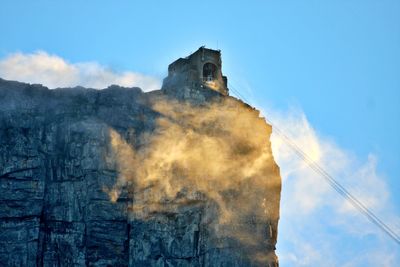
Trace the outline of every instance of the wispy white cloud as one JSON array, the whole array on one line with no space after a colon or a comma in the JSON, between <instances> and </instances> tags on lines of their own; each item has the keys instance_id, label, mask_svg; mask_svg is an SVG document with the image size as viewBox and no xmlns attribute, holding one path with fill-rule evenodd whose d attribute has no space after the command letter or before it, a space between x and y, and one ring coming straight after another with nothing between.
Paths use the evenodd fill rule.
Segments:
<instances>
[{"instance_id":1,"label":"wispy white cloud","mask_svg":"<svg viewBox=\"0 0 400 267\"><path fill-rule=\"evenodd\" d=\"M309 168L306 163L299 158L275 131L271 138L273 152L276 160L281 169L283 184L281 207L281 216L278 246L278 252L283 266L396 266L395 262L400 262L400 253L396 244L330 187L325 180ZM371 154L364 160L359 159L351 152L338 146L332 139L322 136L312 127L301 110L293 109L287 112L277 112L271 109L266 113L273 123L288 136L307 154L343 185L363 203L396 231L400 233L398 226L400 220L400 216L394 213L394 209L390 196L391 192L385 181L386 177L377 172L378 159L375 155Z\"/></svg>"},{"instance_id":2,"label":"wispy white cloud","mask_svg":"<svg viewBox=\"0 0 400 267\"><path fill-rule=\"evenodd\" d=\"M128 87L139 87L146 91L159 89L161 84L159 79L131 71L117 72L95 62L90 62L70 63L64 59L56 55L51 55L43 51L38 51L30 54L18 53L11 54L0 60L0 77L4 79L32 83L40 83L50 88L65 87L82 86L99 89L105 88L112 84Z\"/></svg>"}]
</instances>

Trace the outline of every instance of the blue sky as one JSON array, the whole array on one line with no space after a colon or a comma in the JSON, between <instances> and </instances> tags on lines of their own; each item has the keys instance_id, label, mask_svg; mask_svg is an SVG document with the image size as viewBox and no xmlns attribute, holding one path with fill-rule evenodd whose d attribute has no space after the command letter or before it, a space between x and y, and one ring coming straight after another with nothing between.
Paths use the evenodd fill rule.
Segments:
<instances>
[{"instance_id":1,"label":"blue sky","mask_svg":"<svg viewBox=\"0 0 400 267\"><path fill-rule=\"evenodd\" d=\"M389 195L386 201L376 205L377 212L389 217L398 216L394 220L395 228L399 229L400 195L400 1L379 0L293 1L67 1L10 1L4 0L0 9L0 60L4 62L17 53L22 57L42 51L44 56L57 58L82 70L88 66L114 73L132 72L145 77L143 85L151 79L160 80L164 77L169 63L194 51L201 45L222 50L224 73L235 88L251 102L288 131L304 127L309 130L293 132L291 136L299 142L314 142L320 151L325 151L320 161L346 185L367 190L384 181L383 191ZM339 221L343 213L331 205L337 201L332 195L332 203L322 202L307 214L284 213L278 248L283 266L320 266L315 257L307 261L299 260L297 243L289 238L288 232L297 230L290 225L291 216L304 216L303 225L312 224L322 235L314 235L328 240L323 244L311 236L298 235L298 242L310 244L304 251L312 256L315 251L333 262L325 261L326 266L358 266L375 261L368 256L373 247L387 245L382 255L394 255L387 267L400 258L399 246L387 244L393 241L367 230L357 234L339 224L320 223L334 214ZM281 201L290 201L292 193L296 192L296 177L309 174L288 172ZM344 159L347 164L331 167L329 157ZM367 186L361 178L372 173ZM281 164L288 164L290 158L281 158ZM330 190L325 188L320 191L326 193ZM347 248L347 254L340 249ZM313 192L318 195L318 188Z\"/></svg>"}]
</instances>

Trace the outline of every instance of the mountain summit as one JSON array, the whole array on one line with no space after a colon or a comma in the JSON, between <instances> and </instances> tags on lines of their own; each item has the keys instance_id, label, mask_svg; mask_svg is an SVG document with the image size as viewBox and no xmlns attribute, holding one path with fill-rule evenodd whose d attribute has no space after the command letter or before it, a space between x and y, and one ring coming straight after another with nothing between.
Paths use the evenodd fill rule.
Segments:
<instances>
[{"instance_id":1,"label":"mountain summit","mask_svg":"<svg viewBox=\"0 0 400 267\"><path fill-rule=\"evenodd\" d=\"M220 51L202 48L186 58L179 59L170 65L161 90L144 93L138 88L126 88L114 86L101 90L88 89L81 87L50 90L43 86L0 80L0 237L0 265L5 266L278 266L275 248L278 227L281 178L272 154L270 140L271 128L255 109L229 95L226 77L222 75Z\"/></svg>"}]
</instances>

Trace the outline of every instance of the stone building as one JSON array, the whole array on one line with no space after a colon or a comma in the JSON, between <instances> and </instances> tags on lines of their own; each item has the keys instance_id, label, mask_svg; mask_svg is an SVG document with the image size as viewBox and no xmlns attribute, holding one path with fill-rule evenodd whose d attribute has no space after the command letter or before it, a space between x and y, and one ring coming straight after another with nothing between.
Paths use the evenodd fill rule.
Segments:
<instances>
[{"instance_id":1,"label":"stone building","mask_svg":"<svg viewBox=\"0 0 400 267\"><path fill-rule=\"evenodd\" d=\"M223 95L228 95L227 77L222 75L221 66L222 68L221 54L220 50L209 49L202 46L198 50L187 57L178 59L169 65L168 70L168 75L163 82L162 90L185 99L194 97L205 90L210 90L215 91Z\"/></svg>"}]
</instances>

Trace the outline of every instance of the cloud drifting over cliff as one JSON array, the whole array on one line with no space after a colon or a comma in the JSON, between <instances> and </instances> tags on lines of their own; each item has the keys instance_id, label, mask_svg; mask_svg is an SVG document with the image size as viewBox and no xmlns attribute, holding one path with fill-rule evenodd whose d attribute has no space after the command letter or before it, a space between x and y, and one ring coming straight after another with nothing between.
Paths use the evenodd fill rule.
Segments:
<instances>
[{"instance_id":1,"label":"cloud drifting over cliff","mask_svg":"<svg viewBox=\"0 0 400 267\"><path fill-rule=\"evenodd\" d=\"M50 88L82 86L99 89L105 88L113 84L128 87L139 87L146 91L158 89L161 87L160 79L131 71L117 72L107 67L95 62L89 62L71 63L56 55L51 55L44 51L38 51L30 54L18 53L12 54L0 60L0 77L4 79L32 83L40 83Z\"/></svg>"},{"instance_id":2,"label":"cloud drifting over cliff","mask_svg":"<svg viewBox=\"0 0 400 267\"><path fill-rule=\"evenodd\" d=\"M282 266L394 266L400 259L397 244L371 223L347 201L334 191L321 176L317 174L303 161L298 157L277 133L273 131L271 140L274 157L280 167L283 183L281 206L281 218L279 227L278 252ZM266 113L276 126L288 136L307 154L337 180L395 231L400 234L400 217L396 215L395 209L390 196L391 192L385 181L385 177L377 171L378 158L372 154L368 155L366 159L361 159L349 151L336 144L332 139L322 136L311 126L303 112L297 108L286 112L278 112L270 110Z\"/></svg>"},{"instance_id":3,"label":"cloud drifting over cliff","mask_svg":"<svg viewBox=\"0 0 400 267\"><path fill-rule=\"evenodd\" d=\"M130 144L116 131L110 128L111 152L108 162L115 162L119 174L117 182L113 188L105 188L112 201L116 201L126 188L131 192L135 200L129 207L134 217L151 221L155 214L174 214L191 207L193 212L200 202L202 203L201 220L200 224L221 239L218 246L230 246L239 242L243 245L243 250L247 249L246 256L264 266L275 261L275 254L267 250L275 243L276 223L279 217L279 203L281 184L278 168L272 158L269 140L270 129L265 122L258 117L258 113L248 107L228 98L207 104L196 105L160 98L151 106L160 115L155 122L155 130L135 136L130 136ZM224 241L235 239L233 244ZM146 144L146 146L139 147L134 144ZM269 223L269 234L265 227ZM251 220L255 224L248 224Z\"/></svg>"}]
</instances>

